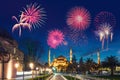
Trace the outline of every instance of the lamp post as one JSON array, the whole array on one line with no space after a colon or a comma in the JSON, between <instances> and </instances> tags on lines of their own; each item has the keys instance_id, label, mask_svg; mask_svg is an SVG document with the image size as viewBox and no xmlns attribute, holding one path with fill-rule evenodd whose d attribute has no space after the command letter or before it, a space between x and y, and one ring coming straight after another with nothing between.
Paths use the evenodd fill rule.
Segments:
<instances>
[{"instance_id":1,"label":"lamp post","mask_svg":"<svg viewBox=\"0 0 120 80\"><path fill-rule=\"evenodd\" d=\"M33 80L33 71L34 65L35 64L31 63L29 65L32 71L32 80Z\"/></svg>"},{"instance_id":2,"label":"lamp post","mask_svg":"<svg viewBox=\"0 0 120 80\"><path fill-rule=\"evenodd\" d=\"M79 71L80 65L79 64L77 65L78 69L78 75L79 73L80 69Z\"/></svg>"},{"instance_id":3,"label":"lamp post","mask_svg":"<svg viewBox=\"0 0 120 80\"><path fill-rule=\"evenodd\" d=\"M17 70L19 66L19 63L18 62L15 64L16 72L17 74Z\"/></svg>"},{"instance_id":4,"label":"lamp post","mask_svg":"<svg viewBox=\"0 0 120 80\"><path fill-rule=\"evenodd\" d=\"M37 77L39 73L38 74L39 69L40 68L36 67L36 77ZM37 79L39 80L39 78Z\"/></svg>"}]
</instances>

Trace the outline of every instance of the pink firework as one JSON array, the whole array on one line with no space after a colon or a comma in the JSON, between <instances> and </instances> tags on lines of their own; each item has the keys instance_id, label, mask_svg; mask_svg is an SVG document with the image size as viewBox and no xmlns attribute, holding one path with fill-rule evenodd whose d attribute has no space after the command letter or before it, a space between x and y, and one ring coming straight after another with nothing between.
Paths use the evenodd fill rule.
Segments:
<instances>
[{"instance_id":1,"label":"pink firework","mask_svg":"<svg viewBox=\"0 0 120 80\"><path fill-rule=\"evenodd\" d=\"M55 48L64 42L64 37L63 33L59 30L53 30L49 32L48 37L48 38L47 42L50 47L55 49Z\"/></svg>"},{"instance_id":2,"label":"pink firework","mask_svg":"<svg viewBox=\"0 0 120 80\"><path fill-rule=\"evenodd\" d=\"M113 28L116 24L116 20L115 17L112 13L105 11L104 11L100 12L100 13L96 15L94 22L95 22L95 26L98 27L102 24L105 23L110 24Z\"/></svg>"},{"instance_id":3,"label":"pink firework","mask_svg":"<svg viewBox=\"0 0 120 80\"><path fill-rule=\"evenodd\" d=\"M21 32L22 28L28 28L31 32L32 27L35 27L33 28L37 27L45 22L44 20L46 15L43 13L45 13L42 7L41 9L40 6L36 4L30 4L32 5L28 5L25 9L24 7L24 12L23 10L20 16L20 19L16 18L18 17L13 16L12 18L16 20L17 24L14 25L12 29L12 32L16 30L17 29L19 29L19 36L21 36Z\"/></svg>"},{"instance_id":4,"label":"pink firework","mask_svg":"<svg viewBox=\"0 0 120 80\"><path fill-rule=\"evenodd\" d=\"M23 9L25 10L21 12L24 14L21 15L23 22L28 23L32 25L33 25L34 28L40 26L41 26L41 23L42 25L45 21L44 20L46 15L45 14L44 9L39 6L41 5L38 5L34 3L35 4L27 5L27 7Z\"/></svg>"},{"instance_id":5,"label":"pink firework","mask_svg":"<svg viewBox=\"0 0 120 80\"><path fill-rule=\"evenodd\" d=\"M67 19L67 24L72 28L78 30L84 30L89 26L90 22L90 14L88 10L82 7L77 7L73 8L71 10L68 14Z\"/></svg>"}]
</instances>

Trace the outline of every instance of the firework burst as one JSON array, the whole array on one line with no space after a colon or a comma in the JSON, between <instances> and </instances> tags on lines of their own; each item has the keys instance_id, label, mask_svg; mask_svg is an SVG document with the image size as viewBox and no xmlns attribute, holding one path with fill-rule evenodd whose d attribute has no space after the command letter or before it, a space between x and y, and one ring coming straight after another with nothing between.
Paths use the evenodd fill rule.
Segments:
<instances>
[{"instance_id":1,"label":"firework burst","mask_svg":"<svg viewBox=\"0 0 120 80\"><path fill-rule=\"evenodd\" d=\"M47 42L50 47L55 49L55 48L64 42L64 34L59 30L53 30L49 32Z\"/></svg>"},{"instance_id":2,"label":"firework burst","mask_svg":"<svg viewBox=\"0 0 120 80\"><path fill-rule=\"evenodd\" d=\"M16 20L17 24L14 25L12 29L12 32L16 30L17 29L19 29L19 36L21 36L21 32L22 28L28 28L31 32L32 27L35 27L33 28L37 27L45 22L44 20L46 15L43 13L45 13L43 8L40 8L40 6L34 3L35 4L28 5L25 9L24 7L24 12L23 10L20 16L20 19L16 18L18 17L13 16L12 18Z\"/></svg>"},{"instance_id":3,"label":"firework burst","mask_svg":"<svg viewBox=\"0 0 120 80\"><path fill-rule=\"evenodd\" d=\"M105 23L101 25L100 25L99 29L104 32L104 33L106 37L107 40L109 36L112 32L112 28L110 24Z\"/></svg>"},{"instance_id":4,"label":"firework burst","mask_svg":"<svg viewBox=\"0 0 120 80\"><path fill-rule=\"evenodd\" d=\"M107 41L107 50L108 48L109 38L109 36L112 41L113 35L112 28L110 24L105 23L101 25L100 25L97 31L96 30L96 34L99 36L101 43L102 41L102 49L104 49L104 42L106 38Z\"/></svg>"},{"instance_id":5,"label":"firework burst","mask_svg":"<svg viewBox=\"0 0 120 80\"><path fill-rule=\"evenodd\" d=\"M68 12L67 19L67 24L72 28L78 30L84 30L89 26L90 22L90 13L88 12L89 11L82 7L74 7L76 8L72 8L70 12Z\"/></svg>"},{"instance_id":6,"label":"firework burst","mask_svg":"<svg viewBox=\"0 0 120 80\"><path fill-rule=\"evenodd\" d=\"M112 13L105 11L103 11L98 14L96 16L94 20L96 28L97 27L98 27L102 24L107 23L111 25L113 28L116 24L116 20L115 17Z\"/></svg>"},{"instance_id":7,"label":"firework burst","mask_svg":"<svg viewBox=\"0 0 120 80\"><path fill-rule=\"evenodd\" d=\"M21 12L24 14L21 15L23 22L31 24L34 28L40 26L41 26L41 23L42 25L45 21L43 20L47 18L44 17L46 17L44 9L39 6L41 5L38 5L34 3L35 4L27 5L27 7L23 9L25 10Z\"/></svg>"}]
</instances>

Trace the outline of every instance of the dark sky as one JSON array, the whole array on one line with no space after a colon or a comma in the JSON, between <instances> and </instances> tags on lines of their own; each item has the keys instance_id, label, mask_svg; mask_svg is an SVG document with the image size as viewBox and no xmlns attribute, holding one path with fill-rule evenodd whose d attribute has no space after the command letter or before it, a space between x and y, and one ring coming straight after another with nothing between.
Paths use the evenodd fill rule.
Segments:
<instances>
[{"instance_id":1,"label":"dark sky","mask_svg":"<svg viewBox=\"0 0 120 80\"><path fill-rule=\"evenodd\" d=\"M65 32L66 30L64 29L70 26L67 26L66 21L67 12L72 8L77 6L81 6L84 7L89 10L89 11L91 15L91 23L89 27L84 33L84 34L87 38L87 42L83 42L81 41L77 43L73 43L69 37L67 37L65 38L68 43L68 45L61 45L57 48L55 49L51 49L51 54L57 56L62 55L67 57L68 60L69 58L69 50L71 46L73 49L73 54L76 55L76 56L78 60L81 56L85 58L86 58L86 56L82 56L85 54L99 47L101 47L101 43L100 42L96 37L94 33L95 29L96 29L94 25L94 19L97 14L102 11L107 11L113 13L116 18L116 25L117 26L113 27L114 38L113 36L113 41L109 43L109 50L107 51L102 51L101 53L101 57L102 61L106 56L114 55L117 56L120 56L120 31L119 33L120 27L120 7L119 0L0 0L0 27L6 29L14 39L16 39L19 44L19 47L23 50L24 50L22 45L21 44L22 41L26 39L28 39L40 42L43 46L45 51L42 55L41 57L41 61L47 61L47 55L49 46L47 44L47 39L48 31L51 30L55 29L59 29ZM15 31L13 34L11 31L12 28L15 23L15 21L10 17L14 16L19 17L20 13L21 15L20 11L27 5L33 3L37 3L39 4L45 9L47 17L46 22L43 26L32 30L31 32L26 29L24 30L22 30L22 34L20 38L18 35L18 31ZM91 57L96 61L96 57L95 53L92 57L91 55L87 56L87 57Z\"/></svg>"}]
</instances>

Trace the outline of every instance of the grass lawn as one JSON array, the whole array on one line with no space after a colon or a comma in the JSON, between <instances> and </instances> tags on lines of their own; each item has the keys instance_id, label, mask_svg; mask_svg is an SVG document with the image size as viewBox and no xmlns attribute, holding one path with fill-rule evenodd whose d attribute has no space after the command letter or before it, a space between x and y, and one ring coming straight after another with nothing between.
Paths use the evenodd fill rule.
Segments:
<instances>
[{"instance_id":1,"label":"grass lawn","mask_svg":"<svg viewBox=\"0 0 120 80\"><path fill-rule=\"evenodd\" d=\"M114 80L120 80L120 75L115 75L113 76L94 76L94 77L107 79Z\"/></svg>"},{"instance_id":2,"label":"grass lawn","mask_svg":"<svg viewBox=\"0 0 120 80\"><path fill-rule=\"evenodd\" d=\"M81 80L79 79L75 79L74 77L68 76L64 76L66 79L71 80Z\"/></svg>"}]
</instances>

